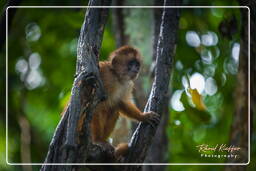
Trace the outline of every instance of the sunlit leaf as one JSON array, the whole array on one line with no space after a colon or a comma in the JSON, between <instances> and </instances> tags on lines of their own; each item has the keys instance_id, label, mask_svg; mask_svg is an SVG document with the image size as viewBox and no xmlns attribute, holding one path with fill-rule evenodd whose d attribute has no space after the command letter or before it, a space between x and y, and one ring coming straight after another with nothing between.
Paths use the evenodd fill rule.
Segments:
<instances>
[{"instance_id":1,"label":"sunlit leaf","mask_svg":"<svg viewBox=\"0 0 256 171\"><path fill-rule=\"evenodd\" d=\"M191 95L192 99L193 102L197 109L202 111L206 111L207 109L202 99L202 96L198 93L197 89L193 89L189 88L188 90Z\"/></svg>"},{"instance_id":2,"label":"sunlit leaf","mask_svg":"<svg viewBox=\"0 0 256 171\"><path fill-rule=\"evenodd\" d=\"M183 103L185 110L186 111L184 111L190 120L194 123L206 123L208 124L211 120L211 116L209 112L207 111L205 106L202 100L202 98L200 94L197 92L196 94L193 90L194 93L191 93L193 103L195 103L195 107L191 107L191 105L189 105L188 98L191 98L185 95L185 93L182 94L181 98L181 102ZM198 109L200 108L201 110ZM195 101L197 102L194 102Z\"/></svg>"}]
</instances>

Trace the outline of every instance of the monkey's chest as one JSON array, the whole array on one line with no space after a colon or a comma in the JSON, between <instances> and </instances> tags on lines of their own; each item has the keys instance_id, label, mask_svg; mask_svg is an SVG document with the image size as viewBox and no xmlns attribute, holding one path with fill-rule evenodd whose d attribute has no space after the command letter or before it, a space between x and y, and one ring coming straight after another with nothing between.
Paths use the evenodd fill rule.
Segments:
<instances>
[{"instance_id":1,"label":"monkey's chest","mask_svg":"<svg viewBox=\"0 0 256 171\"><path fill-rule=\"evenodd\" d=\"M112 91L112 94L109 94L109 100L114 106L120 102L121 101L126 100L130 98L131 98L131 93L133 85L133 83L132 82L128 82L125 84L121 85L117 85L114 89L114 91Z\"/></svg>"}]
</instances>

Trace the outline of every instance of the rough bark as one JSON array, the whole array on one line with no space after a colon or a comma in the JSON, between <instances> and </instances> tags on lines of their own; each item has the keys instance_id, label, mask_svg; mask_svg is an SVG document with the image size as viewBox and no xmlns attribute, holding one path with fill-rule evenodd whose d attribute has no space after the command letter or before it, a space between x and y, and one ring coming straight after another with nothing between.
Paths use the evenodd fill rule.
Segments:
<instances>
[{"instance_id":1,"label":"rough bark","mask_svg":"<svg viewBox=\"0 0 256 171\"><path fill-rule=\"evenodd\" d=\"M155 136L146 156L145 163L167 163L168 143L168 139L166 133L166 127L168 123L169 117L169 111L168 104L170 96L168 95L166 98L166 103L164 106L163 116L162 117L159 125L156 132ZM153 61L154 61L156 60L157 49L157 45L160 31L161 19L163 11L163 8L155 8L154 11L154 27L153 48ZM153 171L164 170L166 167L166 165L144 165L143 168L144 171ZM164 1L162 0L154 0L154 6L163 6ZM151 68L153 68L152 72L153 72L151 75L154 76L154 67L156 66L151 66ZM152 65L155 63L155 62L153 62Z\"/></svg>"},{"instance_id":2,"label":"rough bark","mask_svg":"<svg viewBox=\"0 0 256 171\"><path fill-rule=\"evenodd\" d=\"M165 103L166 96L168 92L169 83L170 77L170 72L172 67L173 57L175 51L176 37L178 27L179 13L179 9L175 8L165 8L163 14L161 26L159 39L157 48L156 67L155 76L150 95L146 106L144 112L153 111L161 115L162 115ZM146 123L140 123L133 135L131 139L129 144L130 148L129 152L124 159L124 163L140 163L144 162L148 149L151 143L156 131L156 127L152 127ZM131 166L127 166L122 169L125 171L132 171L141 170L141 165L133 165ZM164 4L165 6L169 5L180 4L180 0L173 1L165 0Z\"/></svg>"},{"instance_id":3,"label":"rough bark","mask_svg":"<svg viewBox=\"0 0 256 171\"><path fill-rule=\"evenodd\" d=\"M167 158L168 150L168 142L169 142L168 138L166 134L166 127L168 123L169 119L169 109L168 107L169 97L166 97L166 104L164 105L163 114L159 125L156 131L155 137L154 137L151 145L148 151L147 158L146 156L145 163L168 163L168 156ZM166 167L166 165L147 165L143 166L143 171L160 171L158 170L164 171Z\"/></svg>"},{"instance_id":4,"label":"rough bark","mask_svg":"<svg viewBox=\"0 0 256 171\"><path fill-rule=\"evenodd\" d=\"M244 8L240 10L241 12L241 21L242 21L240 49L239 62L239 67L237 77L237 81L236 96L240 98L236 98L236 105L231 132L230 139L230 145L238 146L242 148L240 152L238 153L239 157L238 159L228 160L228 162L237 163L237 162L242 163L247 163L249 159L248 158L248 123L248 90L248 60L249 62L248 53L248 10ZM256 3L252 1L252 4L249 4L249 1L240 0L239 3L243 6L247 5L251 7L251 14L255 16L255 12ZM241 171L246 170L246 166L227 166L224 171ZM253 39L250 45L252 50L255 43ZM253 21L251 28L255 30L255 21ZM252 52L251 57L252 61L256 62ZM255 67L251 64L252 68L250 69L255 71ZM255 50L250 51L253 52L255 56ZM250 109L252 113L252 108ZM251 29L251 33L253 33L252 31ZM255 87L254 89L253 91L255 91ZM254 39L255 42L255 38Z\"/></svg>"},{"instance_id":5,"label":"rough bark","mask_svg":"<svg viewBox=\"0 0 256 171\"><path fill-rule=\"evenodd\" d=\"M76 76L73 85L70 104L69 104L67 109L60 121L53 136L45 162L46 163L85 163L91 151L92 155L99 154L93 150L98 150L99 146L94 146L91 144L90 135L89 123L92 117L93 110L98 103L105 98L105 94L102 83L99 76L98 64L99 52L101 45L103 33L109 10L106 8L88 8L85 16L85 20L82 26L78 42L77 53ZM59 166L53 165L43 165L41 170L46 171L52 170L53 171L70 171L79 169L78 167L70 165L68 166L63 165ZM111 0L89 0L89 6L107 6L111 4ZM83 121L83 127L78 132L78 120Z\"/></svg>"},{"instance_id":6,"label":"rough bark","mask_svg":"<svg viewBox=\"0 0 256 171\"><path fill-rule=\"evenodd\" d=\"M153 61L157 60L156 59L157 53L157 46L159 37L161 21L162 14L163 12L163 8L154 8L154 29L153 46ZM164 2L164 0L154 0L154 6L163 6Z\"/></svg>"}]
</instances>

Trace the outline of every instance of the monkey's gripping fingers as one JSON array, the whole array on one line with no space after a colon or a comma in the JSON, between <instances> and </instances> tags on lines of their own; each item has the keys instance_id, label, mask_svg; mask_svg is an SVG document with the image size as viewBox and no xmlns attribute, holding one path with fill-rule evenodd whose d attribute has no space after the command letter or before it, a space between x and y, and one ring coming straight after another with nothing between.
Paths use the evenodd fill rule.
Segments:
<instances>
[{"instance_id":1,"label":"monkey's gripping fingers","mask_svg":"<svg viewBox=\"0 0 256 171\"><path fill-rule=\"evenodd\" d=\"M145 119L144 121L148 123L154 128L159 124L160 120L160 115L156 113L151 111L152 112L148 112L144 113Z\"/></svg>"}]
</instances>

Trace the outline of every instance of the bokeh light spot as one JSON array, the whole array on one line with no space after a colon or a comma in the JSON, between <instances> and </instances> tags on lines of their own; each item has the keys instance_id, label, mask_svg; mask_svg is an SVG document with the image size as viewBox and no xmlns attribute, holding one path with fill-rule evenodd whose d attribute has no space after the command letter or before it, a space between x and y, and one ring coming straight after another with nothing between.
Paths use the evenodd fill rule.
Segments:
<instances>
[{"instance_id":1,"label":"bokeh light spot","mask_svg":"<svg viewBox=\"0 0 256 171\"><path fill-rule=\"evenodd\" d=\"M197 47L200 46L201 41L200 40L199 35L194 31L188 31L186 34L186 40L188 44L189 45L193 47Z\"/></svg>"},{"instance_id":2,"label":"bokeh light spot","mask_svg":"<svg viewBox=\"0 0 256 171\"><path fill-rule=\"evenodd\" d=\"M30 24L26 25L25 31L26 35L26 39L29 41L37 41L41 36L41 30L39 26L35 23L28 23Z\"/></svg>"},{"instance_id":3,"label":"bokeh light spot","mask_svg":"<svg viewBox=\"0 0 256 171\"><path fill-rule=\"evenodd\" d=\"M190 78L190 85L192 89L197 89L197 90L199 93L200 94L202 93L205 87L205 79L203 75L197 72L193 74Z\"/></svg>"},{"instance_id":4,"label":"bokeh light spot","mask_svg":"<svg viewBox=\"0 0 256 171\"><path fill-rule=\"evenodd\" d=\"M181 101L180 100L181 96L183 92L183 90L176 90L173 94L171 100L171 105L174 110L180 112L185 110L185 109Z\"/></svg>"},{"instance_id":5,"label":"bokeh light spot","mask_svg":"<svg viewBox=\"0 0 256 171\"><path fill-rule=\"evenodd\" d=\"M206 94L210 95L210 96L214 95L217 91L218 88L217 87L216 81L211 77L210 77L206 79L205 86L205 90Z\"/></svg>"}]
</instances>

